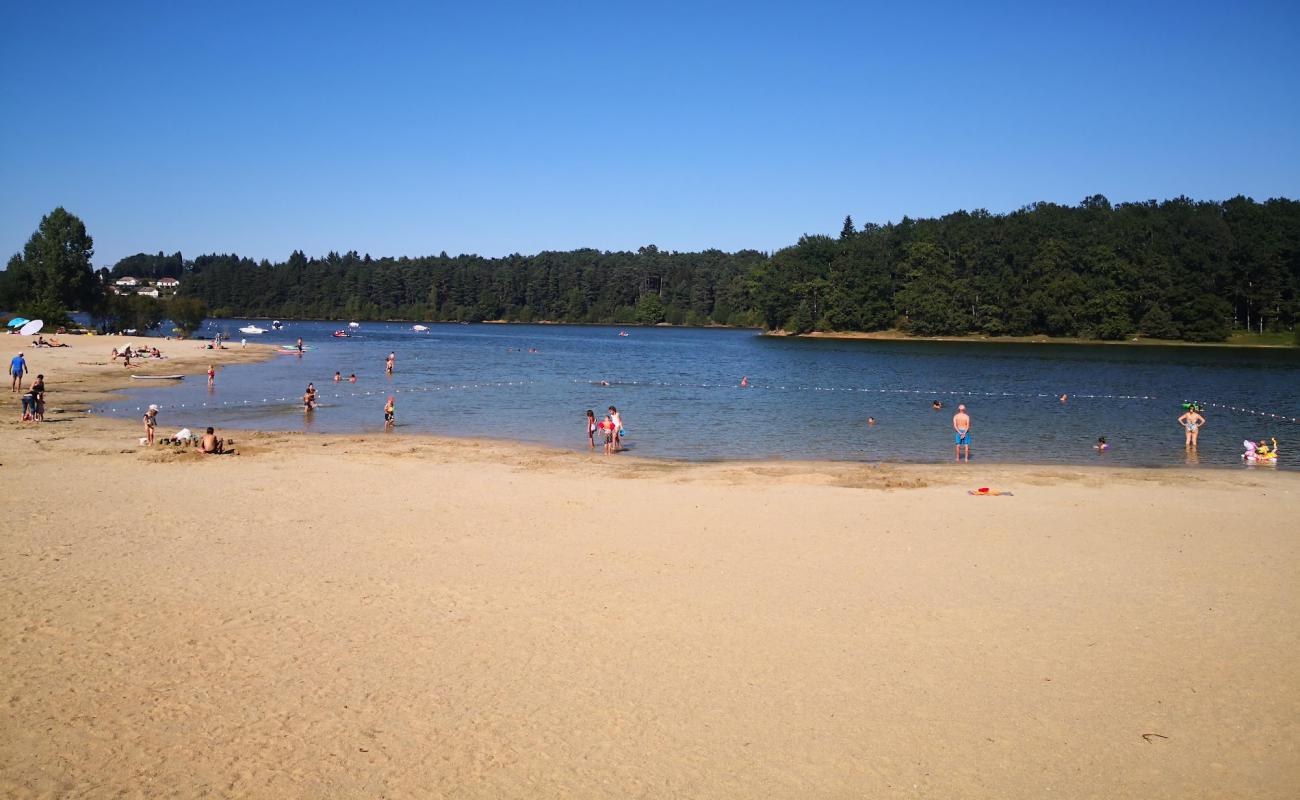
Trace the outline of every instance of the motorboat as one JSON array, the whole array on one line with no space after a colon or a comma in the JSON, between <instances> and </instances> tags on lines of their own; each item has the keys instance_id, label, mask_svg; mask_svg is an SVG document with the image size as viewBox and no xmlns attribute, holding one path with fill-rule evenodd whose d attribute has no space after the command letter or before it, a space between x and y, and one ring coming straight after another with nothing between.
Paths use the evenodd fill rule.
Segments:
<instances>
[{"instance_id":1,"label":"motorboat","mask_svg":"<svg viewBox=\"0 0 1300 800\"><path fill-rule=\"evenodd\" d=\"M345 330L337 330L332 333L333 338L351 338L352 334Z\"/></svg>"},{"instance_id":2,"label":"motorboat","mask_svg":"<svg viewBox=\"0 0 1300 800\"><path fill-rule=\"evenodd\" d=\"M350 322L348 325L349 328L354 329L361 328L360 323L354 322Z\"/></svg>"},{"instance_id":3,"label":"motorboat","mask_svg":"<svg viewBox=\"0 0 1300 800\"><path fill-rule=\"evenodd\" d=\"M266 330L255 325L250 325L239 328L239 332L250 335L262 334L266 332Z\"/></svg>"},{"instance_id":4,"label":"motorboat","mask_svg":"<svg viewBox=\"0 0 1300 800\"><path fill-rule=\"evenodd\" d=\"M413 330L417 332L425 332L430 329L426 326L417 324L413 326Z\"/></svg>"}]
</instances>

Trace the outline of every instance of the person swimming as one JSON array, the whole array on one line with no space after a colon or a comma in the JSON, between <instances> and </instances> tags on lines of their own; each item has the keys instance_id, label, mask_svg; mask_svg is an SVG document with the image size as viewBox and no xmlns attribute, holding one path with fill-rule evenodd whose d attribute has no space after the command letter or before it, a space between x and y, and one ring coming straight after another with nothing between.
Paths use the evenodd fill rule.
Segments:
<instances>
[{"instance_id":1,"label":"person swimming","mask_svg":"<svg viewBox=\"0 0 1300 800\"><path fill-rule=\"evenodd\" d=\"M750 385L746 376L742 376L740 384L740 388L746 388Z\"/></svg>"},{"instance_id":2,"label":"person swimming","mask_svg":"<svg viewBox=\"0 0 1300 800\"><path fill-rule=\"evenodd\" d=\"M1097 443L1094 447L1098 452L1103 452L1109 449L1109 446L1104 436L1100 436Z\"/></svg>"}]
</instances>

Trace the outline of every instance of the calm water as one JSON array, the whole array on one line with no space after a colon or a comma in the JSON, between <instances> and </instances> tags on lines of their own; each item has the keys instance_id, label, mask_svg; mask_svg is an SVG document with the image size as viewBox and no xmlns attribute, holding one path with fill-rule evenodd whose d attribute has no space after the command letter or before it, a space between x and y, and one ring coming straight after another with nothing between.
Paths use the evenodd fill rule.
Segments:
<instances>
[{"instance_id":1,"label":"calm water","mask_svg":"<svg viewBox=\"0 0 1300 800\"><path fill-rule=\"evenodd\" d=\"M1238 466L1242 439L1276 435L1283 453L1281 469L1300 465L1300 396L1300 353L1293 351L1063 345L800 340L761 337L753 331L628 328L624 338L612 327L434 324L423 334L404 323L364 323L351 340L330 337L341 322L291 322L281 331L246 338L262 343L291 344L299 335L313 349L302 357L281 356L267 363L221 369L211 391L200 376L177 385L144 387L101 410L129 417L150 401L163 405L161 430L207 426L330 432L382 431L384 398L396 395L398 431L512 439L585 449L584 412L616 405L623 414L629 445L637 455L694 460L773 457L878 461L938 461L952 458L950 418L961 401L973 416L974 461ZM1177 419L1182 399L1209 401L1287 417L1286 421L1210 406L1197 457L1188 458ZM311 380L322 394L321 408L305 415L298 400ZM242 321L210 322L208 332L227 331L238 340ZM1104 434L1113 448L1099 457L1091 446ZM396 374L384 376L387 352L397 351ZM193 343L168 342L163 348L194 347ZM945 403L942 412L930 409L934 398ZM744 375L752 388L737 388ZM346 381L332 382L337 369Z\"/></svg>"}]
</instances>

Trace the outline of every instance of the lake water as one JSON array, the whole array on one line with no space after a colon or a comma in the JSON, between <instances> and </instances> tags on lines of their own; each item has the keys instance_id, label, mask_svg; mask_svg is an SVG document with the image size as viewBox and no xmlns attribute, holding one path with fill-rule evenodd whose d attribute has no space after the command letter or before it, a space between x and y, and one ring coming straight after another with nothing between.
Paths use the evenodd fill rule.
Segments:
<instances>
[{"instance_id":1,"label":"lake water","mask_svg":"<svg viewBox=\"0 0 1300 800\"><path fill-rule=\"evenodd\" d=\"M1300 351L1214 348L811 340L766 337L746 330L647 328L580 326L444 324L416 333L408 323L363 323L352 339L335 339L338 322L291 322L281 331L246 338L263 344L292 344L299 335L312 350L301 356L281 356L267 363L222 368L211 391L202 377L189 377L177 386L147 386L98 410L126 417L152 401L163 406L161 431L207 426L334 433L383 431L383 402L390 392L397 398L398 432L511 439L585 450L584 411L617 406L622 413L631 451L640 456L695 460L770 458L934 462L952 459L951 415L964 402L973 418L972 461L1168 466L1173 465L1239 466L1243 438L1277 436L1283 454L1280 469L1300 464ZM1177 419L1187 398L1219 404L1207 408L1198 454L1187 455ZM320 409L304 415L299 398L310 380L323 395ZM238 348L242 320L209 322L207 332L227 331ZM397 354L395 375L385 376L383 363L390 350ZM1092 445L1105 435L1113 448L1099 457ZM167 342L163 348L195 347L194 343ZM743 375L751 388L738 388Z\"/></svg>"}]
</instances>

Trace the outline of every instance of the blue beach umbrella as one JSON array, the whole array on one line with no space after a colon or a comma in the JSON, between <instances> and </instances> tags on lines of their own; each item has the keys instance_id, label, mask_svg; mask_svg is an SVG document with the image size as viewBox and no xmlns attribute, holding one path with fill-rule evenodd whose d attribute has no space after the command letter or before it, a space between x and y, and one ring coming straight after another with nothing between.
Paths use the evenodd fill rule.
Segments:
<instances>
[{"instance_id":1,"label":"blue beach umbrella","mask_svg":"<svg viewBox=\"0 0 1300 800\"><path fill-rule=\"evenodd\" d=\"M20 327L30 321L21 317L15 317L7 323L7 327Z\"/></svg>"}]
</instances>

